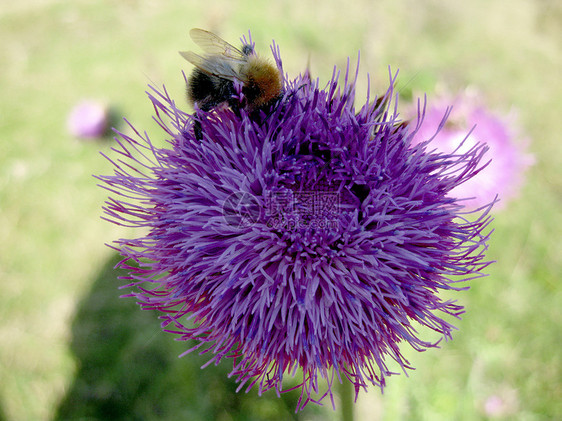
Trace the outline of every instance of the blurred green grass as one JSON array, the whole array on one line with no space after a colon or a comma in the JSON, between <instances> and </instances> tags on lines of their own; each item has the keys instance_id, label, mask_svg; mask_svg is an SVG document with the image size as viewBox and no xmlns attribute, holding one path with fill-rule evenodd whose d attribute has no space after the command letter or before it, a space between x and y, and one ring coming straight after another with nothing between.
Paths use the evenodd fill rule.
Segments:
<instances>
[{"instance_id":1,"label":"blurred green grass","mask_svg":"<svg viewBox=\"0 0 562 421\"><path fill-rule=\"evenodd\" d=\"M111 148L110 137L99 142L81 142L68 136L64 122L71 107L83 97L99 98L157 139L162 136L151 119L151 107L144 93L147 83L164 84L178 101L183 101L182 69L190 69L176 51L191 48L188 31L192 26L210 29L233 41L250 29L259 49L265 52L272 38L280 45L286 71L295 76L310 62L312 73L327 82L334 64L344 68L348 55L353 63L358 50L362 50L357 102L364 96L368 71L375 91L386 88L388 67L400 68L399 85L405 95L427 91L429 96L443 85L454 92L470 84L485 93L489 105L500 112L518 108L522 125L532 140L531 150L538 162L529 173L520 198L496 215L489 256L498 262L490 268L490 276L472 283L472 290L455 296L468 309L454 338L440 350L407 354L417 370L410 375L391 378L383 396L376 390L361 394L356 409L358 420L474 420L487 419L483 409L487 397L498 395L510 404L501 419L544 420L562 418L561 306L562 250L561 246L562 146L560 139L562 44L562 10L559 2L544 0L450 2L442 1L281 1L261 6L249 1L186 2L176 1L87 1L25 0L3 5L0 14L0 182L0 341L0 420L71 419L104 419L100 413L78 411L91 405L83 395L73 395L87 360L74 347L81 316L91 301L98 280L107 277L107 264L114 258L103 244L132 233L99 220L105 192L96 186L91 174L108 174L112 169L97 153ZM155 333L149 344L137 338L128 353L155 352L163 363L155 383L139 396L161 398L164 415L148 404L135 412L136 419L183 419L195 392L189 380L192 355L170 363L186 344L170 345L172 336ZM254 390L236 402L232 414L201 412L191 418L250 419L251 409L261 405ZM90 315L80 334L94 337L104 319L104 308ZM118 302L117 280L113 291L108 283L102 301L116 301L107 305L136 309L134 302ZM262 419L285 419L284 401L262 404L273 408ZM118 384L120 365L107 362L108 377ZM111 415L112 419L133 419L132 413ZM71 397L78 412L64 412ZM322 416L313 411L301 415L301 420ZM148 326L131 314L130 322ZM100 388L107 377L94 378ZM122 317L130 310L123 310L115 316ZM159 325L151 313L154 329Z\"/></svg>"}]
</instances>

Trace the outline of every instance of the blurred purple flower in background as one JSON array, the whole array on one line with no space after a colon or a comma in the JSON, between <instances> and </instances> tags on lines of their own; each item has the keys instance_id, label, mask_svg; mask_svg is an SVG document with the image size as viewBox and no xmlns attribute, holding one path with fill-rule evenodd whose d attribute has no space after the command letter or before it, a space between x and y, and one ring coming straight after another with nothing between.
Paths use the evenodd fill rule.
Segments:
<instances>
[{"instance_id":1,"label":"blurred purple flower in background","mask_svg":"<svg viewBox=\"0 0 562 421\"><path fill-rule=\"evenodd\" d=\"M167 135L167 148L157 148L146 135L131 126L131 134L120 133L114 157L108 157L115 166L114 175L98 177L111 195L104 208L107 220L120 225L145 228L144 237L117 240L114 247L125 257L120 266L129 269L126 286L142 308L160 310L163 329L178 335L181 340L195 340L194 350L211 354L210 364L229 359L240 387L257 385L260 393L273 387L278 393L285 391L284 375L298 376L301 395L297 408L331 395L332 383L345 376L354 384L356 393L369 384L384 387L386 377L394 373L386 360L394 360L404 372L412 368L398 346L403 342L420 351L439 345L420 338L417 329L425 325L448 340L454 327L448 320L463 314L463 307L440 297L440 291L467 289L460 282L484 276L486 243L490 234L488 209L468 216L450 192L476 174L487 147L478 144L458 155L431 151L427 142L412 146L411 139L423 127L420 113L414 126L403 124L395 113L394 76L386 93L356 110L354 106L354 79L347 70L343 86L339 86L337 71L324 89L307 76L284 82L284 95L267 113L223 106L191 116L179 108L165 89L152 88L149 97L154 106L157 121ZM273 48L278 67L282 70L278 49ZM244 103L239 85L237 101Z\"/></svg>"},{"instance_id":2,"label":"blurred purple flower in background","mask_svg":"<svg viewBox=\"0 0 562 421\"><path fill-rule=\"evenodd\" d=\"M67 128L71 135L80 138L98 138L104 136L107 132L108 128L109 116L108 107L99 101L93 100L83 100L73 107L68 117L67 124Z\"/></svg>"},{"instance_id":3,"label":"blurred purple flower in background","mask_svg":"<svg viewBox=\"0 0 562 421\"><path fill-rule=\"evenodd\" d=\"M486 158L491 161L485 168L471 179L452 190L451 194L458 198L468 198L462 202L467 208L474 209L487 205L498 195L500 200L493 208L497 210L503 208L517 195L524 181L525 170L534 163L534 158L525 152L529 139L523 139L517 127L517 119L515 113L501 117L486 108L474 93L466 92L453 98L449 96L444 96L431 103L426 112L423 125L414 138L413 143L418 143L434 137L430 147L445 153L453 153L457 148L457 153L463 153L478 143L484 143L490 148ZM452 105L452 111L446 123L439 133L435 134L442 120L442 116Z\"/></svg>"},{"instance_id":4,"label":"blurred purple flower in background","mask_svg":"<svg viewBox=\"0 0 562 421\"><path fill-rule=\"evenodd\" d=\"M516 390L508 388L502 388L495 394L488 396L483 403L482 411L485 416L491 418L505 418L507 416L513 416L519 412L519 401Z\"/></svg>"}]
</instances>

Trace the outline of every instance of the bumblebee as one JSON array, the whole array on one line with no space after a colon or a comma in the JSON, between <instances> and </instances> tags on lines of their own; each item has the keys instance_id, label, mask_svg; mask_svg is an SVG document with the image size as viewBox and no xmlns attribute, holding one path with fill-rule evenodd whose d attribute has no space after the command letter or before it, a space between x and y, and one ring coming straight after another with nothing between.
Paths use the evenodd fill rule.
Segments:
<instances>
[{"instance_id":1,"label":"bumblebee","mask_svg":"<svg viewBox=\"0 0 562 421\"><path fill-rule=\"evenodd\" d=\"M204 57L191 51L180 51L182 56L196 67L188 79L187 86L187 98L190 105L196 106L203 111L208 111L226 102L232 108L245 108L250 111L258 110L270 105L282 95L282 80L280 70L265 59L260 57L256 54L252 45L245 44L239 49L228 43L213 33L197 28L190 30L190 35L193 40L204 52ZM234 85L236 81L243 83L242 92L245 100L242 104L233 98L237 94Z\"/></svg>"}]
</instances>

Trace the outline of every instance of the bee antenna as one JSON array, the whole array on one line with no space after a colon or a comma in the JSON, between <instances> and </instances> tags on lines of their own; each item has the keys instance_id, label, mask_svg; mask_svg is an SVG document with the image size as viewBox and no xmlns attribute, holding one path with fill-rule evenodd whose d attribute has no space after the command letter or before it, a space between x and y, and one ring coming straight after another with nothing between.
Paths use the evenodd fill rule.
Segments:
<instances>
[{"instance_id":1,"label":"bee antenna","mask_svg":"<svg viewBox=\"0 0 562 421\"><path fill-rule=\"evenodd\" d=\"M398 92L401 93L417 78L420 72L421 71L417 71L416 73L407 80L405 84L403 84L399 87L398 88Z\"/></svg>"}]
</instances>

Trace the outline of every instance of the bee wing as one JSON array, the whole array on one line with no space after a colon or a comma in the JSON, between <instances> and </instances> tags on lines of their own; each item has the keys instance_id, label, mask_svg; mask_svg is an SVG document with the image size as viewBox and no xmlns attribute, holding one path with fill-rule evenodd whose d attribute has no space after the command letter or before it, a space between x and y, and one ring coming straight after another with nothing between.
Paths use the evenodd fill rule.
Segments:
<instances>
[{"instance_id":1,"label":"bee wing","mask_svg":"<svg viewBox=\"0 0 562 421\"><path fill-rule=\"evenodd\" d=\"M244 60L224 59L218 56L211 56L207 58L201 56L191 51L179 51L180 55L195 66L206 73L217 76L221 78L233 81L236 79L246 83L244 77L232 66L236 66L238 67L244 63Z\"/></svg>"},{"instance_id":2,"label":"bee wing","mask_svg":"<svg viewBox=\"0 0 562 421\"><path fill-rule=\"evenodd\" d=\"M207 54L214 55L219 55L228 59L243 60L245 57L244 53L240 50L222 39L213 33L197 28L190 29L190 35L193 41L203 49Z\"/></svg>"}]
</instances>

